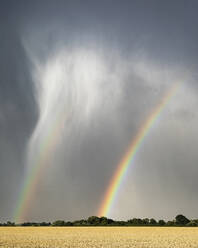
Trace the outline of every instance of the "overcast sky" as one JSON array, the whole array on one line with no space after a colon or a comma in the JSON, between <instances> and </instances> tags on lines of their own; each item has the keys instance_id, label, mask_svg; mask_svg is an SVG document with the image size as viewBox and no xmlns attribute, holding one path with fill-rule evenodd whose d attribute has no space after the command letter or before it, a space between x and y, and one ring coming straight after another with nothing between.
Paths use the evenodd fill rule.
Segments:
<instances>
[{"instance_id":1,"label":"overcast sky","mask_svg":"<svg viewBox=\"0 0 198 248\"><path fill-rule=\"evenodd\" d=\"M178 0L167 1L123 0L47 1L19 1L1 0L0 5L0 217L0 222L12 220L19 198L21 187L25 178L34 166L41 152L47 152L47 162L38 181L25 220L38 221L52 221L58 219L72 220L96 215L117 165L141 126L155 107L159 104L162 97L175 82L181 82L180 87L149 132L128 171L127 175L124 179L109 216L116 219L127 219L135 217L149 217L171 219L179 212L191 218L198 218L197 206L198 142L198 88L197 84L198 48L198 2ZM44 143L50 142L50 150Z\"/></svg>"}]
</instances>

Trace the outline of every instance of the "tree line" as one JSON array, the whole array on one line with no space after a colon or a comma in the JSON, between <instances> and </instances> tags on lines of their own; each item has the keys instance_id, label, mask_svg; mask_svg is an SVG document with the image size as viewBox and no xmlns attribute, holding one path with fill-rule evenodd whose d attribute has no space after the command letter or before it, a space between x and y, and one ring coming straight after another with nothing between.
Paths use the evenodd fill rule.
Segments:
<instances>
[{"instance_id":1,"label":"tree line","mask_svg":"<svg viewBox=\"0 0 198 248\"><path fill-rule=\"evenodd\" d=\"M142 218L136 218L130 219L126 221L119 221L111 219L106 217L102 217L92 216L87 219L76 220L71 222L72 221L57 220L51 223L52 222L25 222L20 224L16 224L13 222L0 223L0 226L198 226L198 219L193 219L191 220L189 219L183 215L180 214L176 216L174 220L172 220L166 221L162 219L158 220L158 221L153 218L149 219L149 218L140 219Z\"/></svg>"}]
</instances>

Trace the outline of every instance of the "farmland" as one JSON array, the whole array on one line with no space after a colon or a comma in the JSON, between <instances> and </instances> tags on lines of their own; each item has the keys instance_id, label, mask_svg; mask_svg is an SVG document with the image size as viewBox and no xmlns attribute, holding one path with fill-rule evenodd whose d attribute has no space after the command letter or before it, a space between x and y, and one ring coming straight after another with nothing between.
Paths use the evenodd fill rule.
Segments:
<instances>
[{"instance_id":1,"label":"farmland","mask_svg":"<svg viewBox=\"0 0 198 248\"><path fill-rule=\"evenodd\" d=\"M0 247L7 248L65 248L63 247L71 248L78 247L83 248L87 247L94 248L105 247L103 248L117 247L158 248L198 248L198 228L194 227L0 227Z\"/></svg>"}]
</instances>

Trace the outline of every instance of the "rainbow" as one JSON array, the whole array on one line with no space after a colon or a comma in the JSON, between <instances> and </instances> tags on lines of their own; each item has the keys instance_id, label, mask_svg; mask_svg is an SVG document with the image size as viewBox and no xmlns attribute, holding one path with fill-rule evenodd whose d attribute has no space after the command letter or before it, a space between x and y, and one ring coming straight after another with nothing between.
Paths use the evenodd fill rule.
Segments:
<instances>
[{"instance_id":1,"label":"rainbow","mask_svg":"<svg viewBox=\"0 0 198 248\"><path fill-rule=\"evenodd\" d=\"M40 153L39 153L36 161L32 168L28 173L24 181L21 189L19 198L16 209L15 209L13 218L16 223L20 223L22 222L26 219L28 211L31 207L32 200L36 190L38 184L42 177L45 170L49 165L53 154L54 149L59 141L61 137L61 131L64 127L64 124L67 118L67 116L65 113L65 109L64 109L59 113L58 113L57 117L54 121L53 125L51 127L48 131L46 137L45 136L42 143L40 146Z\"/></svg>"},{"instance_id":2,"label":"rainbow","mask_svg":"<svg viewBox=\"0 0 198 248\"><path fill-rule=\"evenodd\" d=\"M134 160L135 156L137 152L141 146L146 136L153 125L159 117L164 108L169 102L171 98L176 92L177 88L178 90L179 83L174 83L165 95L159 104L151 113L139 130L137 134L130 145L127 151L120 162L116 168L117 168L111 180L107 190L104 198L98 212L98 216L108 216L116 197L116 195L125 175L126 175L128 169Z\"/></svg>"}]
</instances>

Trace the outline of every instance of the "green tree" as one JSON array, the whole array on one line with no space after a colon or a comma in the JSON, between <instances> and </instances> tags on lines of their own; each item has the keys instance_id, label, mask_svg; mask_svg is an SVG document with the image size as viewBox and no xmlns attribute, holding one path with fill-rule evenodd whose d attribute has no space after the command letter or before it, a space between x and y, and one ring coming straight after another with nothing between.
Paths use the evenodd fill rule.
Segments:
<instances>
[{"instance_id":1,"label":"green tree","mask_svg":"<svg viewBox=\"0 0 198 248\"><path fill-rule=\"evenodd\" d=\"M65 222L65 226L73 226L73 223L69 221L67 222Z\"/></svg>"},{"instance_id":2,"label":"green tree","mask_svg":"<svg viewBox=\"0 0 198 248\"><path fill-rule=\"evenodd\" d=\"M104 226L108 224L108 221L107 217L103 217L105 216L101 217L100 217L99 221L101 226Z\"/></svg>"},{"instance_id":3,"label":"green tree","mask_svg":"<svg viewBox=\"0 0 198 248\"><path fill-rule=\"evenodd\" d=\"M149 219L148 218L144 218L143 220L142 218L142 224L145 225L149 225Z\"/></svg>"},{"instance_id":4,"label":"green tree","mask_svg":"<svg viewBox=\"0 0 198 248\"><path fill-rule=\"evenodd\" d=\"M15 223L13 222L7 221L6 225L9 226L15 226Z\"/></svg>"},{"instance_id":5,"label":"green tree","mask_svg":"<svg viewBox=\"0 0 198 248\"><path fill-rule=\"evenodd\" d=\"M38 226L50 226L52 224L49 222L50 223L42 222L38 224L40 225Z\"/></svg>"},{"instance_id":6,"label":"green tree","mask_svg":"<svg viewBox=\"0 0 198 248\"><path fill-rule=\"evenodd\" d=\"M169 221L165 224L168 226L175 226L175 221Z\"/></svg>"},{"instance_id":7,"label":"green tree","mask_svg":"<svg viewBox=\"0 0 198 248\"><path fill-rule=\"evenodd\" d=\"M76 226L83 226L87 225L87 220L81 219L82 220L77 220L73 222L73 225Z\"/></svg>"},{"instance_id":8,"label":"green tree","mask_svg":"<svg viewBox=\"0 0 198 248\"><path fill-rule=\"evenodd\" d=\"M99 225L100 223L100 218L96 216L90 216L87 221L89 223L87 224L94 225Z\"/></svg>"},{"instance_id":9,"label":"green tree","mask_svg":"<svg viewBox=\"0 0 198 248\"><path fill-rule=\"evenodd\" d=\"M159 220L158 223L160 226L163 226L167 223L163 220Z\"/></svg>"},{"instance_id":10,"label":"green tree","mask_svg":"<svg viewBox=\"0 0 198 248\"><path fill-rule=\"evenodd\" d=\"M105 217L101 217L100 220L100 225L104 226L105 225L111 225L115 222L111 219L109 219Z\"/></svg>"},{"instance_id":11,"label":"green tree","mask_svg":"<svg viewBox=\"0 0 198 248\"><path fill-rule=\"evenodd\" d=\"M157 221L153 218L151 218L149 222L150 225L157 225Z\"/></svg>"},{"instance_id":12,"label":"green tree","mask_svg":"<svg viewBox=\"0 0 198 248\"><path fill-rule=\"evenodd\" d=\"M62 220L58 220L54 222L53 222L52 226L66 226L66 222Z\"/></svg>"},{"instance_id":13,"label":"green tree","mask_svg":"<svg viewBox=\"0 0 198 248\"><path fill-rule=\"evenodd\" d=\"M183 215L180 214L175 217L176 223L178 225L182 225L182 226L187 224L191 221Z\"/></svg>"},{"instance_id":14,"label":"green tree","mask_svg":"<svg viewBox=\"0 0 198 248\"><path fill-rule=\"evenodd\" d=\"M131 225L137 226L142 225L144 224L142 219L138 218L134 218L129 220L128 219L128 223Z\"/></svg>"}]
</instances>

